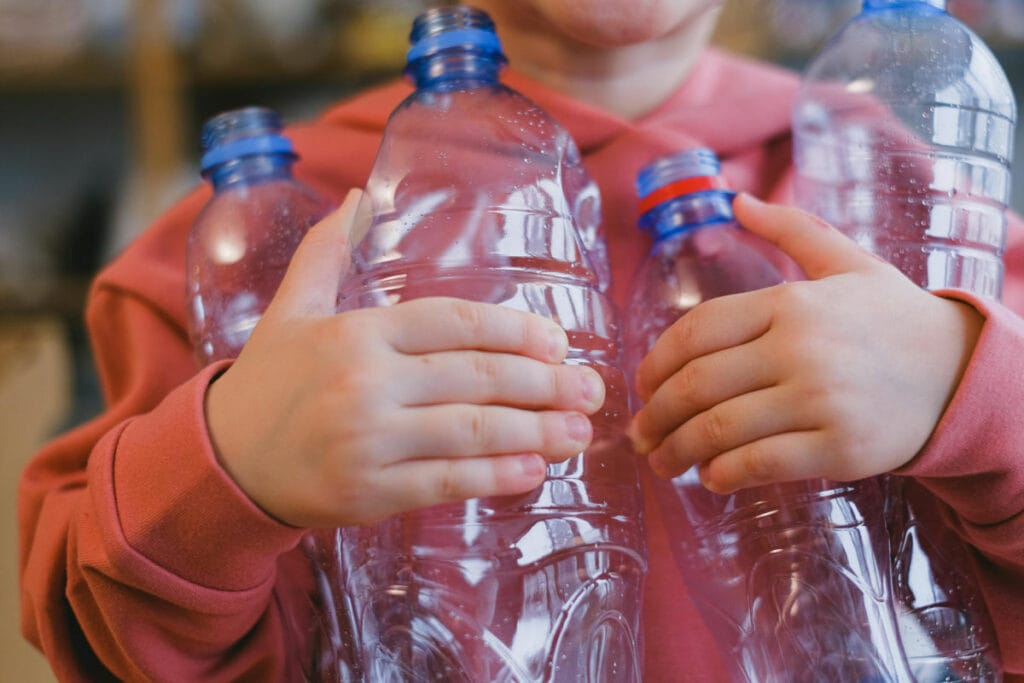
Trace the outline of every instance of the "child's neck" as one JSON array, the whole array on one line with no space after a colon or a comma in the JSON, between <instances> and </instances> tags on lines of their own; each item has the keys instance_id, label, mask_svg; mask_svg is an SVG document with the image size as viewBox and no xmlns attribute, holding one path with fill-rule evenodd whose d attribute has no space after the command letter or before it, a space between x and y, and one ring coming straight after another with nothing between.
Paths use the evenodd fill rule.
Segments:
<instances>
[{"instance_id":1,"label":"child's neck","mask_svg":"<svg viewBox=\"0 0 1024 683\"><path fill-rule=\"evenodd\" d=\"M615 48L597 48L537 30L506 30L501 33L505 49L514 68L531 78L570 96L630 120L636 119L655 109L676 91L689 74L712 35L718 13L717 8L696 16L673 33L645 43Z\"/></svg>"}]
</instances>

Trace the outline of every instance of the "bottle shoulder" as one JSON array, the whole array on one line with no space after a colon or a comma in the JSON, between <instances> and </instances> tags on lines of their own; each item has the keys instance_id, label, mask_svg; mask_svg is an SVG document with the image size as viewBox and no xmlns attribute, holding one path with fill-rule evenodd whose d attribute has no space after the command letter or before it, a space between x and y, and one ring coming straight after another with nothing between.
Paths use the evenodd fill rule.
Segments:
<instances>
[{"instance_id":1,"label":"bottle shoulder","mask_svg":"<svg viewBox=\"0 0 1024 683\"><path fill-rule=\"evenodd\" d=\"M805 69L800 92L800 99L820 98L831 88L842 87L843 97L834 94L833 101L859 95L889 101L924 100L990 110L1016 117L1015 97L1005 71L992 51L968 26L942 11L918 13L876 12L861 14L849 22L826 43Z\"/></svg>"}]
</instances>

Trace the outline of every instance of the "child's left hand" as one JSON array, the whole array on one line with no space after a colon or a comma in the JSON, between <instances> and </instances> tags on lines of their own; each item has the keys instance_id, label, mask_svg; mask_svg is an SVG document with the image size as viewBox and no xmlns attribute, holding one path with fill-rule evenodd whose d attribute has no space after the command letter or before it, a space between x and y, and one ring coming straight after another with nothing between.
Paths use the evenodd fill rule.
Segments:
<instances>
[{"instance_id":1,"label":"child's left hand","mask_svg":"<svg viewBox=\"0 0 1024 683\"><path fill-rule=\"evenodd\" d=\"M655 473L672 478L697 463L704 486L718 493L773 482L821 477L847 481L887 472L906 464L923 447L952 397L969 360L983 324L983 317L969 305L927 293L890 265L862 249L826 223L797 209L766 204L743 194L735 202L736 219L750 231L783 249L811 279L710 300L690 311L663 333L637 372L637 388L646 405L634 418L630 431L638 452L648 455Z\"/></svg>"}]
</instances>

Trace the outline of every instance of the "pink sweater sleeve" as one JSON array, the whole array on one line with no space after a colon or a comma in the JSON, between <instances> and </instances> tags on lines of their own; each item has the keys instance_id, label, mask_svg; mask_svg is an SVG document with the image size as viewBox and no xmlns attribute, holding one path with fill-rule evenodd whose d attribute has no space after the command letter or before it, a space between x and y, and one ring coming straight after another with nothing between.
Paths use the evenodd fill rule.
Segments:
<instances>
[{"instance_id":1,"label":"pink sweater sleeve","mask_svg":"<svg viewBox=\"0 0 1024 683\"><path fill-rule=\"evenodd\" d=\"M923 450L898 473L912 476L952 508L957 531L980 552L978 562L987 603L996 627L1007 670L1024 672L1024 495L1024 365L1024 320L1003 306L979 299L961 291L946 291L941 295L969 302L987 318L969 365L948 409Z\"/></svg>"},{"instance_id":2,"label":"pink sweater sleeve","mask_svg":"<svg viewBox=\"0 0 1024 683\"><path fill-rule=\"evenodd\" d=\"M208 383L225 365L214 365L196 374L179 316L184 291L181 270L138 255L130 265L118 264L100 279L90 299L89 318L108 407L101 416L51 443L35 457L21 479L19 493L20 558L23 632L45 653L61 680L203 680L281 680L294 669L286 658L302 648L285 646L293 633L285 625L284 597L276 568L279 559L299 541L301 531L277 523L255 507L218 465L206 432L203 403ZM145 287L131 292L117 286L126 269ZM172 263L178 251L153 243Z\"/></svg>"}]
</instances>

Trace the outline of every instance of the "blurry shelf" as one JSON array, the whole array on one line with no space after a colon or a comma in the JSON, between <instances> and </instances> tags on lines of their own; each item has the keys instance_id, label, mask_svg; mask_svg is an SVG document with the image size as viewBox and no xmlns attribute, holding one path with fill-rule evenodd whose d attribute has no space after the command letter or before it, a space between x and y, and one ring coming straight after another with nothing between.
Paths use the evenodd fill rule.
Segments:
<instances>
[{"instance_id":1,"label":"blurry shelf","mask_svg":"<svg viewBox=\"0 0 1024 683\"><path fill-rule=\"evenodd\" d=\"M16 68L0 64L0 89L7 91L19 91L28 92L76 90L116 90L124 87L126 81L124 60L88 55L81 55L67 61L47 66L37 66Z\"/></svg>"}]
</instances>

